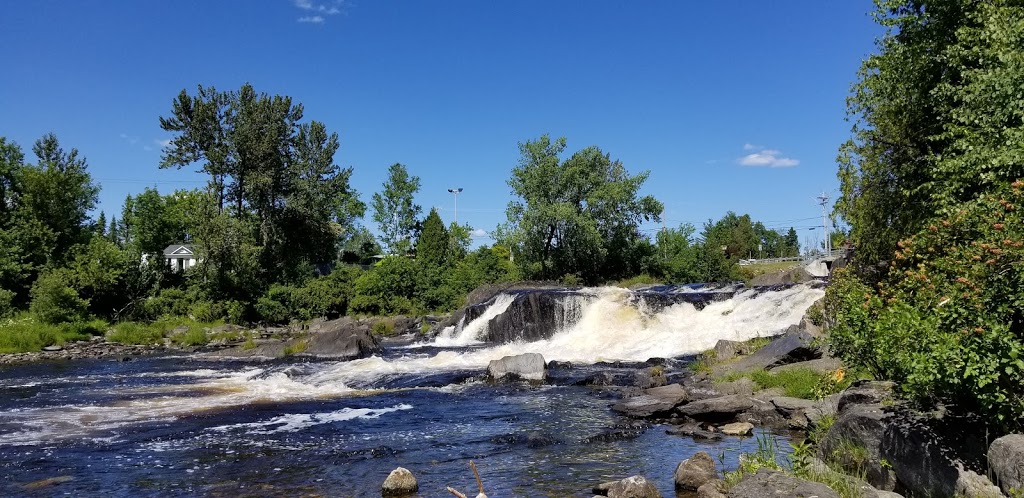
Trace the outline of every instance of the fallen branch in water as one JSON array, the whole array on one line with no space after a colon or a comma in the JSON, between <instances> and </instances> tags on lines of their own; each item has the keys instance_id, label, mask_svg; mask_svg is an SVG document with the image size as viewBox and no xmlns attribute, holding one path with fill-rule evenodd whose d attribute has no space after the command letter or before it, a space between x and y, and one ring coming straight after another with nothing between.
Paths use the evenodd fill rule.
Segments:
<instances>
[{"instance_id":1,"label":"fallen branch in water","mask_svg":"<svg viewBox=\"0 0 1024 498\"><path fill-rule=\"evenodd\" d=\"M475 477L478 485L479 492L476 498L488 498L484 491L481 478L474 461L470 461L470 466L473 471ZM459 498L468 498L466 495L451 487L446 487L447 491L455 496Z\"/></svg>"}]
</instances>

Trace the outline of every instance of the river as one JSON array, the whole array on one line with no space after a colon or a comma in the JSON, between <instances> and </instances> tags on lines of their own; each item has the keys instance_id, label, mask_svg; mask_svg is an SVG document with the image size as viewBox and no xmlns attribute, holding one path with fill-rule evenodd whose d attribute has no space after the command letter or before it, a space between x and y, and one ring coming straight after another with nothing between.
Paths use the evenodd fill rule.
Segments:
<instances>
[{"instance_id":1,"label":"river","mask_svg":"<svg viewBox=\"0 0 1024 498\"><path fill-rule=\"evenodd\" d=\"M38 363L0 368L0 496L380 496L380 484L391 470L402 465L418 477L421 497L447 497L446 485L475 495L475 481L467 463L476 461L489 497L592 496L589 488L598 483L641 473L657 483L664 496L674 496L671 474L679 461L702 449L734 468L738 453L756 448L756 440L733 438L711 444L665 434L664 426L643 427L608 410L615 399L609 390L579 384L578 380L598 371L626 377L649 358L668 358L666 369L681 376L688 358L722 338L737 340L777 333L798 322L810 304L822 296L822 289L800 285L775 291L740 290L730 297L699 308L684 302L652 311L623 289L594 289L552 337L527 343L493 344L479 342L497 308L426 343L392 342L378 356L352 361L245 362L190 356L161 356L122 361L108 359ZM540 352L546 359L573 363L573 367L552 370L552 381L538 386L521 383L492 384L480 378L489 360L525 352ZM507 306L498 297L491 307Z\"/></svg>"}]
</instances>

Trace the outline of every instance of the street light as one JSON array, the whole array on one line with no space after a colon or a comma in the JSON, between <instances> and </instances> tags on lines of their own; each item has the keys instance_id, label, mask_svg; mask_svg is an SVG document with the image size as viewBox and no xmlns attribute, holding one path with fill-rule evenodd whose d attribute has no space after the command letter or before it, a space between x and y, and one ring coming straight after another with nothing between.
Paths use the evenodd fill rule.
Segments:
<instances>
[{"instance_id":1,"label":"street light","mask_svg":"<svg viewBox=\"0 0 1024 498\"><path fill-rule=\"evenodd\" d=\"M457 202L458 194L462 192L464 188L451 188L447 189L449 193L452 193L455 197L455 214L454 216L455 220L455 224L458 225L457 218Z\"/></svg>"}]
</instances>

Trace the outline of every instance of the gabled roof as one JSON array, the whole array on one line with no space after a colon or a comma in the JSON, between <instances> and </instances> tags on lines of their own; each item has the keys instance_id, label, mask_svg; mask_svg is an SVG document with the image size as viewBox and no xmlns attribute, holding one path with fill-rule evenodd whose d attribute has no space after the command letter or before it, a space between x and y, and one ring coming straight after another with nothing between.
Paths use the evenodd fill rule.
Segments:
<instances>
[{"instance_id":1,"label":"gabled roof","mask_svg":"<svg viewBox=\"0 0 1024 498\"><path fill-rule=\"evenodd\" d=\"M179 256L193 256L194 253L191 246L187 245L177 244L173 244L165 248L163 252L165 257Z\"/></svg>"}]
</instances>

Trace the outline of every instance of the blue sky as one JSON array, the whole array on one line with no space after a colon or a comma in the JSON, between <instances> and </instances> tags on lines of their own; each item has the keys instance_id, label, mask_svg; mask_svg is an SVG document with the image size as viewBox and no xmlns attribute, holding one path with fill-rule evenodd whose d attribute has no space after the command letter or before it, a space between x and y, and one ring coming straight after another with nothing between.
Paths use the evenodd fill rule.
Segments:
<instances>
[{"instance_id":1,"label":"blue sky","mask_svg":"<svg viewBox=\"0 0 1024 498\"><path fill-rule=\"evenodd\" d=\"M101 186L100 209L119 215L125 196L155 185L161 192L202 186L204 178L187 170L158 170L161 142L171 137L158 126L178 92L202 84L229 91L251 82L258 91L289 95L305 105L306 117L324 122L342 140L336 163L354 167L353 184L366 202L385 180L387 166L400 161L423 180L417 200L426 210L436 206L448 222L455 216L450 186L465 188L458 200L458 219L487 232L503 221L510 194L506 181L518 158L517 143L548 134L567 137L569 153L596 144L633 172L651 170L643 191L663 201L668 226L720 218L727 210L748 214L772 227L808 227L820 223L820 208L813 197L825 191L836 197L836 149L850 134L843 103L861 60L874 51L874 40L883 32L870 19L871 0L827 2L805 0L712 2L656 1L437 1L305 0L140 2L111 0L102 2L42 1L6 3L0 21L4 76L0 81L0 134L21 144L29 155L32 142L45 133L54 131L66 148L79 148ZM801 240L812 241L819 231L800 230Z\"/></svg>"}]
</instances>

